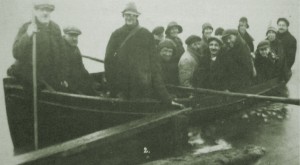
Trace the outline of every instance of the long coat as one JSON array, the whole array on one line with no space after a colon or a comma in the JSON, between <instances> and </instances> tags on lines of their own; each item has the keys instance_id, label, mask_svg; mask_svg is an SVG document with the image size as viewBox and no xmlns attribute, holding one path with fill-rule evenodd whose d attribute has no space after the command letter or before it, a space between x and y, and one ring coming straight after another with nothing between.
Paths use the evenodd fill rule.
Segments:
<instances>
[{"instance_id":1,"label":"long coat","mask_svg":"<svg viewBox=\"0 0 300 165\"><path fill-rule=\"evenodd\" d=\"M189 47L188 46L187 50L180 59L179 64L178 62L179 76L179 82L181 86L191 87L195 87L196 86L195 81L195 72L197 69L199 65L199 59L200 57L199 52L197 52Z\"/></svg>"},{"instance_id":2,"label":"long coat","mask_svg":"<svg viewBox=\"0 0 300 165\"><path fill-rule=\"evenodd\" d=\"M250 52L254 52L254 46L253 42L254 40L252 36L246 31L245 34L239 33L242 38L246 43L248 46L250 50Z\"/></svg>"},{"instance_id":3,"label":"long coat","mask_svg":"<svg viewBox=\"0 0 300 165\"><path fill-rule=\"evenodd\" d=\"M250 52L250 50L245 41L238 37L235 46L232 48L225 50L223 55L221 56L220 57L220 62L219 64L220 66L218 70L218 79L221 83L219 87L221 88L219 89L224 89L235 90L246 87L250 85L252 81L254 66Z\"/></svg>"},{"instance_id":4,"label":"long coat","mask_svg":"<svg viewBox=\"0 0 300 165\"><path fill-rule=\"evenodd\" d=\"M55 89L60 90L61 88L60 82L63 81L63 77L64 77L62 73L63 69L61 61L62 55L62 40L61 31L58 25L52 21L46 26L41 24L37 21L38 32L36 34L36 39L37 43L36 48L37 62L37 75L38 83L41 84L45 82L51 86ZM16 77L26 84L32 84L32 37L29 37L26 32L28 27L32 22L27 22L20 28L13 45L13 55L16 61L11 67L8 71L8 74Z\"/></svg>"},{"instance_id":5,"label":"long coat","mask_svg":"<svg viewBox=\"0 0 300 165\"><path fill-rule=\"evenodd\" d=\"M92 95L96 95L96 93L94 89L93 90L93 85L94 81L85 68L82 60L81 53L78 47L70 45L64 38L64 56L63 63L64 63L66 80L68 82L68 86L69 92L83 94Z\"/></svg>"},{"instance_id":6,"label":"long coat","mask_svg":"<svg viewBox=\"0 0 300 165\"><path fill-rule=\"evenodd\" d=\"M277 33L277 38L282 42L284 50L286 54L287 65L290 70L295 61L296 52L297 48L297 41L293 35L288 31L284 33Z\"/></svg>"},{"instance_id":7,"label":"long coat","mask_svg":"<svg viewBox=\"0 0 300 165\"><path fill-rule=\"evenodd\" d=\"M164 102L170 102L170 97L163 82L161 75L158 68L159 63L157 54L155 48L154 38L152 34L146 29L142 27L136 34L129 39L127 41L123 47L119 48L122 43L133 28L125 25L113 32L111 36L106 49L105 62L105 70L106 78L110 87L110 89L113 95L121 91L125 96L130 99L155 97L156 96Z\"/></svg>"},{"instance_id":8,"label":"long coat","mask_svg":"<svg viewBox=\"0 0 300 165\"><path fill-rule=\"evenodd\" d=\"M162 73L162 77L166 85L167 84L177 85L179 84L178 71L178 64L176 64L170 61L167 62L165 61L161 58L160 59L160 68Z\"/></svg>"}]
</instances>

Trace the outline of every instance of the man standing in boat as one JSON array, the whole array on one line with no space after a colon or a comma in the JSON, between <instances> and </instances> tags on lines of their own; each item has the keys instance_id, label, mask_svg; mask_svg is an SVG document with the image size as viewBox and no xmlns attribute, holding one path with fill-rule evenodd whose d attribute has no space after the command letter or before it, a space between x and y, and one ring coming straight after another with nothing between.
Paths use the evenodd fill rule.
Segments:
<instances>
[{"instance_id":1,"label":"man standing in boat","mask_svg":"<svg viewBox=\"0 0 300 165\"><path fill-rule=\"evenodd\" d=\"M171 98L167 91L158 68L159 68L158 56L156 53L155 43L153 35L147 29L140 26L138 20L139 13L134 3L129 3L123 11L122 13L126 24L113 32L107 45L105 57L105 68L106 78L110 87L111 97L118 97L128 99L152 98L156 96L165 103L171 103Z\"/></svg>"},{"instance_id":2,"label":"man standing in boat","mask_svg":"<svg viewBox=\"0 0 300 165\"><path fill-rule=\"evenodd\" d=\"M62 55L62 40L61 31L58 25L54 22L50 20L50 14L54 11L55 7L51 1L41 0L34 3L34 16L33 20L24 24L20 29L16 37L15 41L13 45L13 55L16 61L8 70L8 75L13 76L19 79L26 86L31 87L32 81L32 58L33 36L34 32L36 34L36 38L37 72L37 76L38 84L41 88L41 85L49 89L53 90L53 89L57 90L64 89L67 85L66 81L63 80L62 71L61 59Z\"/></svg>"},{"instance_id":3,"label":"man standing in boat","mask_svg":"<svg viewBox=\"0 0 300 165\"><path fill-rule=\"evenodd\" d=\"M82 61L81 53L77 45L78 43L78 38L81 33L82 33L80 29L76 27L72 26L69 26L63 29L65 35L63 36L64 42L64 60L63 58L66 73L65 74L67 81L69 85L68 88L68 92L90 95L96 95L95 85L96 83L95 82L89 74L87 70L86 70Z\"/></svg>"}]
</instances>

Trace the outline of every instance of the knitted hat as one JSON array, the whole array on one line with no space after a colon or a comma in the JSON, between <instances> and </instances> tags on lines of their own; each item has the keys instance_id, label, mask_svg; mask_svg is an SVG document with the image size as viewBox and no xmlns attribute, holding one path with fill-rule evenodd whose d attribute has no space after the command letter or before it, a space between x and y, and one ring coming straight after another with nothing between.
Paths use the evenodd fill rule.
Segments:
<instances>
[{"instance_id":1,"label":"knitted hat","mask_svg":"<svg viewBox=\"0 0 300 165\"><path fill-rule=\"evenodd\" d=\"M266 34L267 35L269 31L273 31L273 32L277 33L277 29L275 27L271 26L269 27L268 28Z\"/></svg>"},{"instance_id":2,"label":"knitted hat","mask_svg":"<svg viewBox=\"0 0 300 165\"><path fill-rule=\"evenodd\" d=\"M246 23L247 28L249 28L248 19L245 17L241 17L239 21L239 25L241 23Z\"/></svg>"},{"instance_id":3,"label":"knitted hat","mask_svg":"<svg viewBox=\"0 0 300 165\"><path fill-rule=\"evenodd\" d=\"M64 33L67 34L75 34L79 35L82 34L81 30L78 28L74 26L67 26L69 27L65 27L63 30Z\"/></svg>"},{"instance_id":4,"label":"knitted hat","mask_svg":"<svg viewBox=\"0 0 300 165\"><path fill-rule=\"evenodd\" d=\"M159 43L158 48L159 51L164 48L167 47L165 48L169 48L175 50L176 48L176 44L170 39L165 39L163 40Z\"/></svg>"},{"instance_id":5,"label":"knitted hat","mask_svg":"<svg viewBox=\"0 0 300 165\"><path fill-rule=\"evenodd\" d=\"M138 11L136 6L134 2L131 2L127 4L125 8L122 12L122 14L131 14L139 16L141 13L139 12Z\"/></svg>"},{"instance_id":6,"label":"knitted hat","mask_svg":"<svg viewBox=\"0 0 300 165\"><path fill-rule=\"evenodd\" d=\"M54 11L55 7L55 6L52 0L35 0L33 4L34 8L37 9L41 9L46 8L50 10L50 11Z\"/></svg>"},{"instance_id":7,"label":"knitted hat","mask_svg":"<svg viewBox=\"0 0 300 165\"><path fill-rule=\"evenodd\" d=\"M209 28L213 30L213 28L211 24L209 23L204 23L202 26L202 33L203 33L205 29Z\"/></svg>"},{"instance_id":8,"label":"knitted hat","mask_svg":"<svg viewBox=\"0 0 300 165\"><path fill-rule=\"evenodd\" d=\"M188 37L185 41L186 44L189 45L193 44L194 42L201 41L201 37L200 37L196 35L192 35Z\"/></svg>"},{"instance_id":9,"label":"knitted hat","mask_svg":"<svg viewBox=\"0 0 300 165\"><path fill-rule=\"evenodd\" d=\"M152 34L157 35L159 35L163 33L165 29L163 28L165 27L159 26L157 27L156 27L153 29Z\"/></svg>"},{"instance_id":10,"label":"knitted hat","mask_svg":"<svg viewBox=\"0 0 300 165\"><path fill-rule=\"evenodd\" d=\"M264 40L260 42L259 43L257 47L257 49L268 47L270 47L270 41L266 40Z\"/></svg>"},{"instance_id":11,"label":"knitted hat","mask_svg":"<svg viewBox=\"0 0 300 165\"><path fill-rule=\"evenodd\" d=\"M208 43L210 43L212 41L217 41L221 46L223 43L223 42L221 38L221 37L216 36L212 36L208 38Z\"/></svg>"},{"instance_id":12,"label":"knitted hat","mask_svg":"<svg viewBox=\"0 0 300 165\"><path fill-rule=\"evenodd\" d=\"M280 21L284 21L288 27L290 23L289 22L286 18L278 18L277 23L277 25Z\"/></svg>"},{"instance_id":13,"label":"knitted hat","mask_svg":"<svg viewBox=\"0 0 300 165\"><path fill-rule=\"evenodd\" d=\"M181 32L182 34L183 29L182 26L180 26L177 22L173 21L169 23L165 32L166 35L168 35L170 30L172 29L170 28L177 27L178 29L180 34Z\"/></svg>"},{"instance_id":14,"label":"knitted hat","mask_svg":"<svg viewBox=\"0 0 300 165\"><path fill-rule=\"evenodd\" d=\"M218 27L215 31L215 35L222 35L224 31L225 30L221 27Z\"/></svg>"},{"instance_id":15,"label":"knitted hat","mask_svg":"<svg viewBox=\"0 0 300 165\"><path fill-rule=\"evenodd\" d=\"M228 36L231 35L238 35L238 31L235 29L227 29L223 32L222 36L222 40L223 39Z\"/></svg>"}]
</instances>

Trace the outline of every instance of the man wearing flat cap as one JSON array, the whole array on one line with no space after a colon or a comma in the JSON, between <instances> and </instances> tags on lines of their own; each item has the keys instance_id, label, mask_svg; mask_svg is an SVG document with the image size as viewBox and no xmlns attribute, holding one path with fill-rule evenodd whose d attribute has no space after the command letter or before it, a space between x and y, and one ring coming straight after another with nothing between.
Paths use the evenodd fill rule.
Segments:
<instances>
[{"instance_id":1,"label":"man wearing flat cap","mask_svg":"<svg viewBox=\"0 0 300 165\"><path fill-rule=\"evenodd\" d=\"M158 57L156 53L155 43L153 35L147 29L140 26L138 20L139 13L134 3L129 3L125 8L122 13L125 23L122 27L113 32L110 38L106 49L105 60L105 70L107 82L110 87L111 97L119 97L128 99L151 98L154 96L159 96L156 98L169 105L172 102L166 93L161 93L161 91L166 91L164 83L158 70Z\"/></svg>"},{"instance_id":2,"label":"man wearing flat cap","mask_svg":"<svg viewBox=\"0 0 300 165\"><path fill-rule=\"evenodd\" d=\"M203 56L203 55L199 53L199 48L200 50L202 45L201 43L201 39L199 36L195 35L192 35L188 37L185 42L187 46L187 50L182 56L178 64L179 72L179 81L181 86L190 87L195 87L195 72L199 66L201 59Z\"/></svg>"},{"instance_id":3,"label":"man wearing flat cap","mask_svg":"<svg viewBox=\"0 0 300 165\"><path fill-rule=\"evenodd\" d=\"M224 53L221 57L222 63L220 64L221 66L220 72L224 72L223 73L219 75L224 75L220 79L224 83L222 88L235 91L235 90L243 88L249 86L251 83L252 78L255 77L255 70L252 59L249 47L247 45L243 39L240 36L237 30L233 29L228 29L223 32L223 34L222 39L226 46Z\"/></svg>"},{"instance_id":4,"label":"man wearing flat cap","mask_svg":"<svg viewBox=\"0 0 300 165\"><path fill-rule=\"evenodd\" d=\"M285 18L280 18L277 20L278 30L277 37L282 43L285 51L287 63L288 68L291 69L295 61L297 48L297 41L293 35L289 32L288 28L290 24L288 20Z\"/></svg>"},{"instance_id":5,"label":"man wearing flat cap","mask_svg":"<svg viewBox=\"0 0 300 165\"><path fill-rule=\"evenodd\" d=\"M15 41L13 45L13 55L16 60L15 65L14 63L8 71L8 75L14 76L24 83L24 85L28 85L29 88L32 83L32 59L33 37L34 32L36 35L36 47L37 75L38 85L41 87L47 87L52 90L63 90L67 85L67 84L62 75L61 72L63 68L61 61L62 53L62 41L61 31L58 25L54 22L50 20L50 16L55 7L51 1L41 0L34 2L34 20L28 22L23 25L20 29L16 37Z\"/></svg>"},{"instance_id":6,"label":"man wearing flat cap","mask_svg":"<svg viewBox=\"0 0 300 165\"><path fill-rule=\"evenodd\" d=\"M68 92L80 94L92 95L96 95L96 90L95 92L94 86L95 82L94 81L85 68L82 59L81 53L77 45L78 45L78 38L81 33L82 33L80 29L74 26L69 26L63 29L65 35L63 36L64 42L64 55L63 64L64 62L66 80L68 83Z\"/></svg>"},{"instance_id":7,"label":"man wearing flat cap","mask_svg":"<svg viewBox=\"0 0 300 165\"><path fill-rule=\"evenodd\" d=\"M258 44L257 49L255 53L256 56L255 61L255 66L257 71L257 75L256 80L259 82L263 82L279 76L282 74L283 74L284 71L279 60L280 57L276 54L271 49L270 41L266 40L263 40Z\"/></svg>"},{"instance_id":8,"label":"man wearing flat cap","mask_svg":"<svg viewBox=\"0 0 300 165\"><path fill-rule=\"evenodd\" d=\"M248 19L245 17L241 17L239 21L238 30L238 31L241 36L245 41L247 44L249 48L252 53L254 52L254 46L253 42L254 40L252 36L247 32L248 27L249 29Z\"/></svg>"},{"instance_id":9,"label":"man wearing flat cap","mask_svg":"<svg viewBox=\"0 0 300 165\"><path fill-rule=\"evenodd\" d=\"M156 48L163 39L164 41L164 31L165 31L164 27L160 26L156 27L155 27L152 32L153 36L154 36L155 42Z\"/></svg>"}]
</instances>

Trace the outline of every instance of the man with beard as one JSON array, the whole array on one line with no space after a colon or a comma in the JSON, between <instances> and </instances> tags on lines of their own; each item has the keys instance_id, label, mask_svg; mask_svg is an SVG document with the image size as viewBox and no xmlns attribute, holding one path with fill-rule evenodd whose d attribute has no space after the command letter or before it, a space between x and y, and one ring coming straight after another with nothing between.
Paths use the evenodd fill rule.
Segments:
<instances>
[{"instance_id":1,"label":"man with beard","mask_svg":"<svg viewBox=\"0 0 300 165\"><path fill-rule=\"evenodd\" d=\"M176 51L174 55L171 60L173 63L178 64L179 61L181 57L185 51L184 47L183 46L182 40L178 37L178 34L182 33L183 29L177 22L170 22L167 27L167 28L165 32L166 36L166 38L171 39L176 45Z\"/></svg>"},{"instance_id":2,"label":"man with beard","mask_svg":"<svg viewBox=\"0 0 300 165\"><path fill-rule=\"evenodd\" d=\"M173 41L169 39L164 39L166 40L161 41L158 46L158 50L160 59L160 65L162 73L162 76L166 85L167 84L177 85L179 84L178 75L178 64L176 64L171 61L172 57L175 53L176 45Z\"/></svg>"},{"instance_id":3,"label":"man with beard","mask_svg":"<svg viewBox=\"0 0 300 165\"><path fill-rule=\"evenodd\" d=\"M202 57L200 53L199 52L199 48L200 50L202 45L201 43L201 39L200 37L195 35L192 35L188 37L185 42L187 45L187 50L180 59L179 64L178 62L179 74L179 82L181 86L190 87L194 87L196 86L195 81L196 81L195 72L199 66L200 60Z\"/></svg>"},{"instance_id":4,"label":"man with beard","mask_svg":"<svg viewBox=\"0 0 300 165\"><path fill-rule=\"evenodd\" d=\"M164 40L164 27L160 26L157 26L159 27L154 28L152 32L153 36L154 36L155 42L156 47L158 47L159 43L163 40Z\"/></svg>"},{"instance_id":5,"label":"man with beard","mask_svg":"<svg viewBox=\"0 0 300 165\"><path fill-rule=\"evenodd\" d=\"M125 21L125 25L113 32L107 46L105 58L105 70L107 82L110 87L111 97L116 97L128 99L156 98L167 104L171 104L171 98L166 89L158 69L158 59L155 48L155 44L153 35L147 29L140 26L138 20L139 13L134 3L129 3L123 11L122 13Z\"/></svg>"},{"instance_id":6,"label":"man with beard","mask_svg":"<svg viewBox=\"0 0 300 165\"><path fill-rule=\"evenodd\" d=\"M254 50L254 46L253 42L254 40L251 35L247 32L248 27L249 29L248 19L245 17L241 17L243 18L240 18L238 27L238 31L241 36L247 44L250 50L250 52L252 52L253 54Z\"/></svg>"},{"instance_id":7,"label":"man with beard","mask_svg":"<svg viewBox=\"0 0 300 165\"><path fill-rule=\"evenodd\" d=\"M78 36L82 34L81 30L76 27L72 26L71 26L64 28L64 31L65 35L63 36L64 40L64 53L65 55L64 60L64 64L66 69L66 73L65 74L68 84L68 91L74 93L90 95L96 95L96 91L94 87L96 86L96 84L85 68L83 63L81 53L77 45L78 45Z\"/></svg>"},{"instance_id":8,"label":"man with beard","mask_svg":"<svg viewBox=\"0 0 300 165\"><path fill-rule=\"evenodd\" d=\"M34 2L34 20L26 23L21 27L16 37L15 41L13 45L13 55L16 61L8 70L8 75L14 76L20 80L24 86L31 88L32 81L33 77L32 68L32 58L33 38L34 32L36 36L36 59L37 79L39 88L46 88L49 90L62 90L69 85L67 83L64 79L62 74L63 72L63 68L61 63L62 53L62 40L61 31L58 25L54 22L50 20L50 16L55 7L50 1L42 0Z\"/></svg>"},{"instance_id":9,"label":"man with beard","mask_svg":"<svg viewBox=\"0 0 300 165\"><path fill-rule=\"evenodd\" d=\"M224 31L222 38L223 41L226 45L226 50L221 57L220 61L221 65L218 71L221 74L217 74L221 77L218 78L222 84L219 89L226 89L234 91L248 86L251 84L252 79L255 75L254 74L254 67L249 48L243 39L239 35L237 30L233 29L228 29Z\"/></svg>"},{"instance_id":10,"label":"man with beard","mask_svg":"<svg viewBox=\"0 0 300 165\"><path fill-rule=\"evenodd\" d=\"M208 39L208 49L209 51L205 55L199 66L197 71L196 74L198 78L197 83L198 83L198 87L206 88L219 89L219 85L218 84L220 83L218 79L218 68L220 65L219 57L223 55L222 54L223 43L220 37L214 36L213 36Z\"/></svg>"},{"instance_id":11,"label":"man with beard","mask_svg":"<svg viewBox=\"0 0 300 165\"><path fill-rule=\"evenodd\" d=\"M288 67L287 65L286 56L283 46L282 42L276 36L278 31L277 30L275 27L270 26L267 30L266 34L267 38L267 39L270 43L270 48L272 53L273 52L278 58L277 63L278 63L277 65L279 69L278 68L279 77L283 80L287 82L290 79L291 75L291 71Z\"/></svg>"},{"instance_id":12,"label":"man with beard","mask_svg":"<svg viewBox=\"0 0 300 165\"><path fill-rule=\"evenodd\" d=\"M287 65L288 68L291 69L295 61L295 59L297 48L297 41L294 36L290 33L288 29L289 25L289 21L285 18L279 18L277 21L278 29L277 38L282 42L284 50L286 55Z\"/></svg>"}]
</instances>

